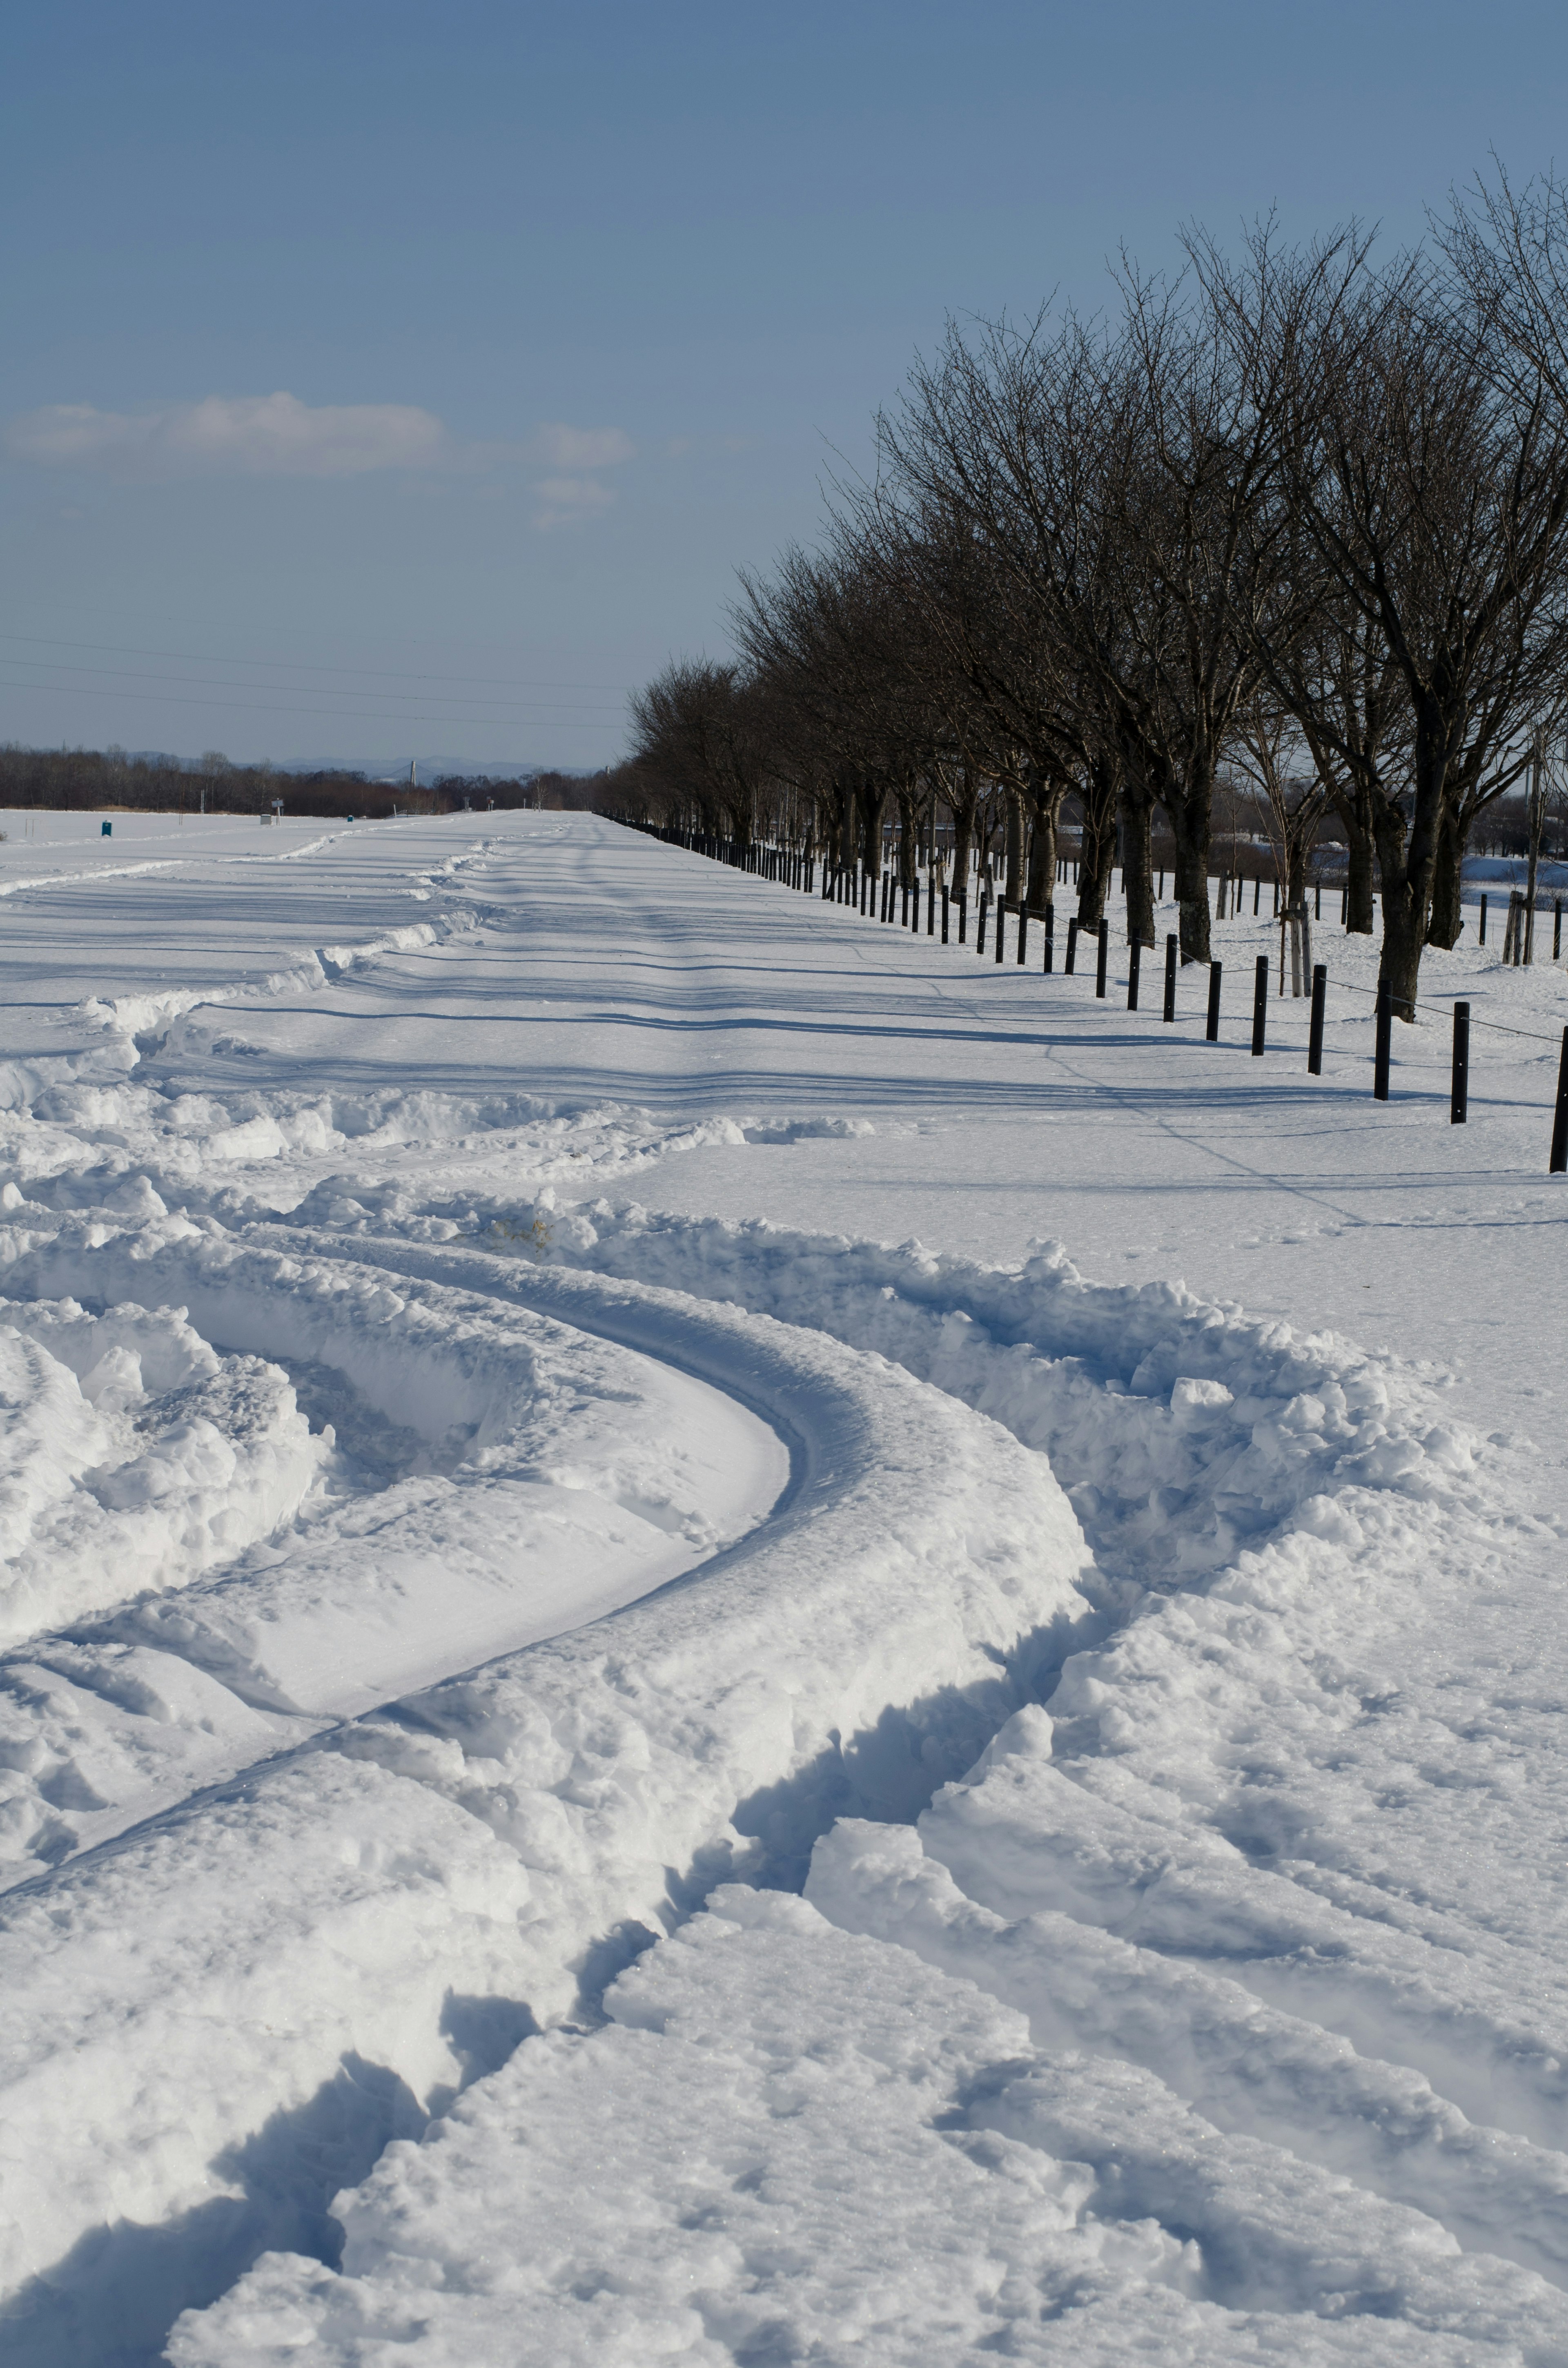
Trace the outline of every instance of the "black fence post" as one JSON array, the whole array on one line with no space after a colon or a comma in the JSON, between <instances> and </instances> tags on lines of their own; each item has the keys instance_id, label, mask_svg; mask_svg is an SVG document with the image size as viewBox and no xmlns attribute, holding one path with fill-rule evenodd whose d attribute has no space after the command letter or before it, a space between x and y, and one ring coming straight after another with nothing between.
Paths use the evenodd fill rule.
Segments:
<instances>
[{"instance_id":1,"label":"black fence post","mask_svg":"<svg viewBox=\"0 0 1568 2368\"><path fill-rule=\"evenodd\" d=\"M1045 908L1044 920L1044 937L1043 974L1051 974L1053 963L1053 943L1054 912L1053 901L1048 899Z\"/></svg>"},{"instance_id":2,"label":"black fence post","mask_svg":"<svg viewBox=\"0 0 1568 2368\"><path fill-rule=\"evenodd\" d=\"M1222 964L1220 960L1211 960L1210 967L1210 978L1206 1029L1206 1042L1217 1042L1219 1035Z\"/></svg>"},{"instance_id":3,"label":"black fence post","mask_svg":"<svg viewBox=\"0 0 1568 2368\"><path fill-rule=\"evenodd\" d=\"M945 882L941 894L941 942L945 947L949 941L949 892Z\"/></svg>"},{"instance_id":4,"label":"black fence post","mask_svg":"<svg viewBox=\"0 0 1568 2368\"><path fill-rule=\"evenodd\" d=\"M988 900L986 892L983 889L980 895L976 939L976 950L978 957L984 958Z\"/></svg>"},{"instance_id":5,"label":"black fence post","mask_svg":"<svg viewBox=\"0 0 1568 2368\"><path fill-rule=\"evenodd\" d=\"M1074 973L1076 946L1080 925L1076 916L1069 919L1064 966L1064 974L1072 976Z\"/></svg>"},{"instance_id":6,"label":"black fence post","mask_svg":"<svg viewBox=\"0 0 1568 2368\"><path fill-rule=\"evenodd\" d=\"M1389 1099L1392 1012L1392 984L1386 975L1380 980L1377 994L1374 1068L1374 1097L1383 1102Z\"/></svg>"},{"instance_id":7,"label":"black fence post","mask_svg":"<svg viewBox=\"0 0 1568 2368\"><path fill-rule=\"evenodd\" d=\"M927 918L926 933L929 938L935 934L936 896L937 893L935 870L928 871L927 897Z\"/></svg>"},{"instance_id":8,"label":"black fence post","mask_svg":"<svg viewBox=\"0 0 1568 2368\"><path fill-rule=\"evenodd\" d=\"M1568 1172L1568 1026L1564 1026L1560 1065L1549 1171L1557 1174Z\"/></svg>"},{"instance_id":9,"label":"black fence post","mask_svg":"<svg viewBox=\"0 0 1568 2368\"><path fill-rule=\"evenodd\" d=\"M1138 1010L1141 968L1141 941L1135 934L1130 943L1128 996L1127 1008L1131 1013Z\"/></svg>"},{"instance_id":10,"label":"black fence post","mask_svg":"<svg viewBox=\"0 0 1568 2368\"><path fill-rule=\"evenodd\" d=\"M1018 921L1017 949L1017 963L1020 966L1025 965L1028 914L1028 905L1026 900L1020 902L1018 909Z\"/></svg>"},{"instance_id":11,"label":"black fence post","mask_svg":"<svg viewBox=\"0 0 1568 2368\"><path fill-rule=\"evenodd\" d=\"M1252 1052L1256 1057L1264 1054L1268 988L1269 959L1268 955L1259 955L1256 962Z\"/></svg>"},{"instance_id":12,"label":"black fence post","mask_svg":"<svg viewBox=\"0 0 1568 2368\"><path fill-rule=\"evenodd\" d=\"M1454 1005L1450 1107L1450 1124L1461 1124L1467 1122L1468 1106L1468 1078L1471 1007L1468 1001L1460 1001Z\"/></svg>"},{"instance_id":13,"label":"black fence post","mask_svg":"<svg viewBox=\"0 0 1568 2368\"><path fill-rule=\"evenodd\" d=\"M966 942L967 911L967 889L960 890L958 897L959 925L958 943L961 946Z\"/></svg>"},{"instance_id":14,"label":"black fence post","mask_svg":"<svg viewBox=\"0 0 1568 2368\"><path fill-rule=\"evenodd\" d=\"M1321 1076L1326 996L1326 965L1315 964L1312 974L1308 1065L1310 1075Z\"/></svg>"},{"instance_id":15,"label":"black fence post","mask_svg":"<svg viewBox=\"0 0 1568 2368\"><path fill-rule=\"evenodd\" d=\"M1097 998L1104 998L1107 991L1107 971L1108 952L1108 921L1102 918L1098 925L1098 937L1096 994Z\"/></svg>"},{"instance_id":16,"label":"black fence post","mask_svg":"<svg viewBox=\"0 0 1568 2368\"><path fill-rule=\"evenodd\" d=\"M1005 927L1007 905L1006 894L999 893L996 903L995 922L995 935L994 962L998 965L1003 962L1005 951Z\"/></svg>"},{"instance_id":17,"label":"black fence post","mask_svg":"<svg viewBox=\"0 0 1568 2368\"><path fill-rule=\"evenodd\" d=\"M1554 903L1554 922L1552 959L1555 962L1560 957L1561 950L1562 904L1560 896Z\"/></svg>"},{"instance_id":18,"label":"black fence post","mask_svg":"<svg viewBox=\"0 0 1568 2368\"><path fill-rule=\"evenodd\" d=\"M1176 1017L1176 996L1178 956L1178 936L1167 933L1165 943L1165 962L1163 1019L1165 1022L1174 1023Z\"/></svg>"},{"instance_id":19,"label":"black fence post","mask_svg":"<svg viewBox=\"0 0 1568 2368\"><path fill-rule=\"evenodd\" d=\"M1478 938L1479 944L1483 946L1486 940L1487 902L1487 895L1483 893L1480 902L1479 933Z\"/></svg>"}]
</instances>

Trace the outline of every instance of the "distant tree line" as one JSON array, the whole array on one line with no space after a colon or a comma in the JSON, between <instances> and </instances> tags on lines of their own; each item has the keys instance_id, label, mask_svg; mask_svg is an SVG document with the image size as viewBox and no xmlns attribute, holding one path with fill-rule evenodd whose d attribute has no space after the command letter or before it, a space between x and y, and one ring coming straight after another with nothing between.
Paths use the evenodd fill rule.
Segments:
<instances>
[{"instance_id":1,"label":"distant tree line","mask_svg":"<svg viewBox=\"0 0 1568 2368\"><path fill-rule=\"evenodd\" d=\"M963 871L977 843L998 852L1008 900L1044 908L1064 822L1075 822L1080 918L1098 922L1116 860L1124 865L1128 937L1153 943L1154 866L1174 870L1183 960L1207 961L1217 838L1254 814L1293 910L1303 901L1313 849L1330 834L1343 849L1351 928L1370 932L1381 903L1381 968L1401 1014L1413 1017L1423 946L1458 940L1461 860L1473 837L1542 831L1568 717L1568 185L1549 176L1517 192L1504 175L1455 203L1425 248L1378 265L1358 227L1300 248L1260 225L1233 256L1201 231L1183 235L1183 274L1169 285L1123 263L1106 318L1048 308L1033 320L955 326L878 420L870 478L835 482L820 546L790 549L768 575L742 575L731 659L674 663L633 700L633 756L600 785L601 803L744 841L758 833L812 846L840 865L880 866L890 820L906 872L923 847Z\"/></svg>"},{"instance_id":2,"label":"distant tree line","mask_svg":"<svg viewBox=\"0 0 1568 2368\"><path fill-rule=\"evenodd\" d=\"M362 772L327 768L301 773L262 765L233 764L216 751L188 762L156 756L130 756L119 748L44 750L0 744L0 807L62 811L199 813L261 815L280 800L286 815L311 818L375 818L401 814L433 814L591 803L579 778L548 771L507 780L443 774L430 786L370 781Z\"/></svg>"}]
</instances>

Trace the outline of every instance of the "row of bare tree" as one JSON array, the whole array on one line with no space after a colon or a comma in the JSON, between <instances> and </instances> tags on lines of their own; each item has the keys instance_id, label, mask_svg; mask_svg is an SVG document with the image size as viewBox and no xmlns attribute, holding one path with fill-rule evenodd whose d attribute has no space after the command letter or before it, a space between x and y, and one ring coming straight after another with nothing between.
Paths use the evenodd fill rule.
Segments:
<instances>
[{"instance_id":1,"label":"row of bare tree","mask_svg":"<svg viewBox=\"0 0 1568 2368\"><path fill-rule=\"evenodd\" d=\"M1185 271L1169 285L1122 263L1112 312L1092 321L1062 309L950 331L877 422L875 472L833 484L820 547L790 550L768 576L742 575L733 661L674 664L634 700L635 752L614 791L653 821L816 844L838 862L881 866L885 820L896 814L905 866L939 825L961 882L979 825L1004 817L1008 897L1044 908L1065 803L1080 816L1082 914L1096 919L1119 847L1131 936L1153 943L1155 845L1174 862L1183 961L1207 961L1217 791L1240 776L1267 806L1289 909L1304 902L1309 850L1327 823L1347 848L1351 927L1370 931L1381 888L1383 970L1401 1014L1413 1019L1422 947L1459 938L1461 860L1478 815L1550 762L1568 718L1568 185L1549 176L1518 191L1500 174L1435 221L1430 245L1380 265L1358 228L1294 250L1265 224L1233 256L1200 232L1184 235Z\"/></svg>"}]
</instances>

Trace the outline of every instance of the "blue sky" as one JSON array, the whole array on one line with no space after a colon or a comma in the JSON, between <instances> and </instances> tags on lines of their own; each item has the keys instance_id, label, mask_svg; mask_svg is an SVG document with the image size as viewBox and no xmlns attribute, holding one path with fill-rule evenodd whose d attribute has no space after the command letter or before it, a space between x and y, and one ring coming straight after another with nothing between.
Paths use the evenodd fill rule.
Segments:
<instances>
[{"instance_id":1,"label":"blue sky","mask_svg":"<svg viewBox=\"0 0 1568 2368\"><path fill-rule=\"evenodd\" d=\"M951 313L1033 309L1055 289L1092 308L1119 245L1162 265L1185 218L1229 230L1272 205L1293 234L1360 214L1402 241L1495 150L1521 178L1551 161L1563 120L1568 22L1560 5L1150 6L743 6L269 0L267 6L13 0L0 114L5 338L0 343L0 738L263 757L597 764L621 750L623 692L677 653L722 649L733 572L815 530L824 468L865 457L870 416Z\"/></svg>"}]
</instances>

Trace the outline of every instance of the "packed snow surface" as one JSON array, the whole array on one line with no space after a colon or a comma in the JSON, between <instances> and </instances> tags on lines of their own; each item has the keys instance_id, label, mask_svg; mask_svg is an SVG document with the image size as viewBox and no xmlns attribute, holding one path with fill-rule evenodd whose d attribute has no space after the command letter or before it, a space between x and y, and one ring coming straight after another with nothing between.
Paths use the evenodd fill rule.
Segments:
<instances>
[{"instance_id":1,"label":"packed snow surface","mask_svg":"<svg viewBox=\"0 0 1568 2368\"><path fill-rule=\"evenodd\" d=\"M515 814L312 826L168 817L6 817L0 1086L0 2347L23 2368L223 2368L971 2360L1568 2363L1568 2094L1562 1192L1545 1160L1567 998L1562 964L1505 970L1473 932L1424 965L1422 1026L1400 1030L1392 1101L1369 1096L1372 948L1319 925L1331 985L1324 1076L1306 1076L1304 1006L1275 1001L1265 1057L1249 1055L1252 960L1278 947L1265 914L1219 925L1227 996L1218 1046L1186 975L1174 1028L1111 989L900 930L585 817ZM1448 1126L1448 1006L1474 1013L1470 1123Z\"/></svg>"}]
</instances>

